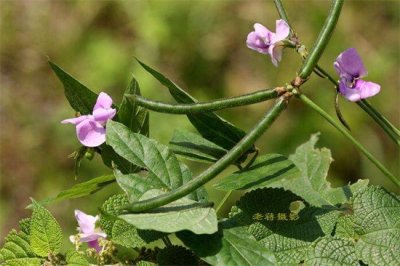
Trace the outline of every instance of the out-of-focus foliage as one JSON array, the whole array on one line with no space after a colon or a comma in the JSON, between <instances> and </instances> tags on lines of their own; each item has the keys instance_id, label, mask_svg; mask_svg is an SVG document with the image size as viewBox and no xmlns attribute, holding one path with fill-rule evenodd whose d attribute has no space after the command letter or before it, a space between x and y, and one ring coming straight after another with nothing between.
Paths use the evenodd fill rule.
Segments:
<instances>
[{"instance_id":1,"label":"out-of-focus foliage","mask_svg":"<svg viewBox=\"0 0 400 266\"><path fill-rule=\"evenodd\" d=\"M172 102L167 92L134 61L135 56L165 73L199 100L208 100L219 97L236 95L282 84L292 79L301 63L294 51L286 50L280 68L275 68L267 57L254 52L246 47L245 40L254 23L259 22L272 28L278 16L272 1L227 1L201 0L181 1L177 0L137 1L56 1L46 0L26 1L20 0L12 1L2 0L0 10L0 71L1 75L0 114L0 165L1 169L0 206L0 229L2 237L21 218L29 214L22 208L29 203L29 196L41 199L56 195L60 190L74 185L74 162L66 157L79 147L74 128L60 124L61 120L72 116L73 112L64 97L61 85L47 64L48 58L57 63L88 87L97 92L107 91L118 104L133 72L145 97ZM369 71L369 79L382 85L382 93L370 100L372 104L399 127L398 101L400 84L399 67L400 63L399 36L399 3L395 1L347 1L345 5L335 33L319 64L334 74L332 64L337 55L346 48L356 47ZM329 175L337 185L360 178L370 178L372 184L381 184L392 190L391 184L345 139L317 115L298 102L293 102L287 111L256 144L265 152L287 154L316 131L322 131L320 146L331 148L334 161ZM372 120L355 105L341 100L342 112L352 128L352 133L395 174L399 175L399 154L395 147ZM284 1L292 23L304 44L311 48L329 8L329 1ZM90 198L66 201L50 207L51 212L60 220L67 233L73 233L73 209L84 203L85 211L95 213L97 206L117 187L111 186ZM183 126L192 129L185 117L151 113L150 135L166 145L176 127ZM217 113L247 130L261 117L270 103L264 103ZM334 90L329 82L313 76L304 87L304 91L333 114ZM102 166L97 156L92 162L83 161L78 182L111 172ZM188 163L195 173L205 165ZM211 197L217 199L223 196L211 189Z\"/></svg>"}]
</instances>

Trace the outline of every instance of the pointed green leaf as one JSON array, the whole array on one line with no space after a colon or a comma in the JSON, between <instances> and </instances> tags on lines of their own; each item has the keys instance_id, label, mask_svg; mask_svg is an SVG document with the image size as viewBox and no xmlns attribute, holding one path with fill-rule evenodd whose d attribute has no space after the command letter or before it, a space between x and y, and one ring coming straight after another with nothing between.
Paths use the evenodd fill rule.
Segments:
<instances>
[{"instance_id":1,"label":"pointed green leaf","mask_svg":"<svg viewBox=\"0 0 400 266\"><path fill-rule=\"evenodd\" d=\"M354 184L336 188L332 188L330 184L326 179L332 159L330 150L325 148L317 149L314 147L318 139L318 134L314 134L309 141L303 144L296 149L296 152L289 157L301 172L301 175L294 179L283 179L270 185L272 187L281 187L294 193L300 196L309 203L314 206L327 206L327 207L348 202L351 196L360 189L367 186L369 180L360 180Z\"/></svg>"},{"instance_id":2,"label":"pointed green leaf","mask_svg":"<svg viewBox=\"0 0 400 266\"><path fill-rule=\"evenodd\" d=\"M114 224L112 230L112 239L114 243L130 248L139 248L147 244L143 239L139 236L138 231L135 227L125 221L117 219Z\"/></svg>"},{"instance_id":3,"label":"pointed green leaf","mask_svg":"<svg viewBox=\"0 0 400 266\"><path fill-rule=\"evenodd\" d=\"M31 247L29 241L29 237L26 233L22 232L18 232L15 230L11 230L9 234L5 237L4 242L4 246L0 250L0 263L3 261L7 261L13 259L36 257L36 256Z\"/></svg>"},{"instance_id":4,"label":"pointed green leaf","mask_svg":"<svg viewBox=\"0 0 400 266\"><path fill-rule=\"evenodd\" d=\"M6 266L38 266L42 265L42 259L38 258L16 258L18 259L13 259L9 260L3 264L1 265Z\"/></svg>"},{"instance_id":5,"label":"pointed green leaf","mask_svg":"<svg viewBox=\"0 0 400 266\"><path fill-rule=\"evenodd\" d=\"M261 188L283 179L288 182L294 178L300 178L300 172L294 164L284 156L279 154L267 154L258 157L250 167L243 169L223 178L214 185L215 188L226 191L235 190L241 190Z\"/></svg>"},{"instance_id":6,"label":"pointed green leaf","mask_svg":"<svg viewBox=\"0 0 400 266\"><path fill-rule=\"evenodd\" d=\"M48 210L41 206L36 201L32 200L33 210L31 221L31 228L30 243L33 251L39 256L46 257L50 253L56 254L56 253L60 252L62 241L62 232L60 227L58 223Z\"/></svg>"},{"instance_id":7,"label":"pointed green leaf","mask_svg":"<svg viewBox=\"0 0 400 266\"><path fill-rule=\"evenodd\" d=\"M251 191L245 194L239 201L231 214L231 222L238 225L245 226L258 242L268 250L273 252L277 260L277 265L287 265L298 264L306 258L308 249L314 240L320 237L331 234L337 221L338 212L310 206L306 203L304 208L299 212L291 212L290 207L293 202L303 201L304 200L288 191L280 189L265 188Z\"/></svg>"},{"instance_id":8,"label":"pointed green leaf","mask_svg":"<svg viewBox=\"0 0 400 266\"><path fill-rule=\"evenodd\" d=\"M242 266L246 265L250 266L269 265L276 265L276 261L272 252L260 245L251 234L249 234L244 228L238 227L236 228L223 228L217 233L210 235L196 235L187 231L178 232L177 235L180 240L188 247L192 249L201 259L212 265L219 265Z\"/></svg>"},{"instance_id":9,"label":"pointed green leaf","mask_svg":"<svg viewBox=\"0 0 400 266\"><path fill-rule=\"evenodd\" d=\"M219 146L196 134L187 131L175 130L173 136L169 143L169 146L174 153L182 156L190 160L198 161L203 162L215 162L224 155L228 152L223 148Z\"/></svg>"},{"instance_id":10,"label":"pointed green leaf","mask_svg":"<svg viewBox=\"0 0 400 266\"><path fill-rule=\"evenodd\" d=\"M148 136L149 134L149 114L146 109L136 105L134 101L130 101L124 96L117 114L118 118L118 121L125 125L133 132ZM131 94L140 95L140 88L138 82L133 76L129 86L125 89L125 94Z\"/></svg>"},{"instance_id":11,"label":"pointed green leaf","mask_svg":"<svg viewBox=\"0 0 400 266\"><path fill-rule=\"evenodd\" d=\"M148 213L125 214L118 217L139 229L152 230L169 233L177 232L183 230L188 230L198 234L211 234L217 231L217 218L214 209L205 204L194 201L187 198L182 198L162 207L157 208ZM144 200L155 197L163 193L158 190L149 190L139 200Z\"/></svg>"},{"instance_id":12,"label":"pointed green leaf","mask_svg":"<svg viewBox=\"0 0 400 266\"><path fill-rule=\"evenodd\" d=\"M348 238L355 239L358 237L357 236L354 229L354 216L352 215L342 215L344 216L340 216L337 223L335 232L335 236L337 236L343 238Z\"/></svg>"},{"instance_id":13,"label":"pointed green leaf","mask_svg":"<svg viewBox=\"0 0 400 266\"><path fill-rule=\"evenodd\" d=\"M67 265L74 266L88 266L90 265L86 258L75 250L73 250L66 253L66 259Z\"/></svg>"},{"instance_id":14,"label":"pointed green leaf","mask_svg":"<svg viewBox=\"0 0 400 266\"><path fill-rule=\"evenodd\" d=\"M96 102L98 95L92 91L75 79L69 74L62 69L54 63L49 61L50 66L53 70L64 86L64 91L65 95L71 106L75 111L79 112L84 115L87 114L91 114L94 106Z\"/></svg>"},{"instance_id":15,"label":"pointed green leaf","mask_svg":"<svg viewBox=\"0 0 400 266\"><path fill-rule=\"evenodd\" d=\"M358 260L355 253L354 242L348 239L344 239L336 237L326 236L315 241L312 246L309 253L304 265L319 265L342 266L358 266L359 264Z\"/></svg>"},{"instance_id":16,"label":"pointed green leaf","mask_svg":"<svg viewBox=\"0 0 400 266\"><path fill-rule=\"evenodd\" d=\"M199 114L191 114L187 115L188 118L193 125L202 136L212 142L228 150L234 146L245 136L245 132L214 113L203 113ZM169 89L170 92L177 102L182 103L194 103L198 101L173 82L160 73L138 60L141 66L162 84ZM249 152L254 152L254 147L249 150Z\"/></svg>"},{"instance_id":17,"label":"pointed green leaf","mask_svg":"<svg viewBox=\"0 0 400 266\"><path fill-rule=\"evenodd\" d=\"M356 244L356 253L359 259L369 265L400 265L400 196L388 192L384 189L379 187L372 186L359 192L354 195L353 205L354 217L355 231L359 238Z\"/></svg>"}]
</instances>

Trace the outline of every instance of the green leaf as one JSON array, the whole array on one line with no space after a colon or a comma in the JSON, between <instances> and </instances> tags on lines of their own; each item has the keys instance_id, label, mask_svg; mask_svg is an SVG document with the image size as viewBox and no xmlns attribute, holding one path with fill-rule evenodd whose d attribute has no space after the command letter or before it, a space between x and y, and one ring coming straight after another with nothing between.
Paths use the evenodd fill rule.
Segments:
<instances>
[{"instance_id":1,"label":"green leaf","mask_svg":"<svg viewBox=\"0 0 400 266\"><path fill-rule=\"evenodd\" d=\"M102 145L101 146L101 156L104 164L108 167L112 169L116 166L117 166L120 171L126 174L131 173L137 172L141 169L139 167L133 164L132 164L120 156L115 152L111 146L104 144Z\"/></svg>"},{"instance_id":2,"label":"green leaf","mask_svg":"<svg viewBox=\"0 0 400 266\"><path fill-rule=\"evenodd\" d=\"M125 125L133 132L148 136L149 134L149 114L146 109L136 105L134 101L133 102L129 100L125 96L125 94L130 94L141 95L139 85L136 79L133 77L128 87L126 88L123 99L121 103L117 114L118 118L118 121Z\"/></svg>"},{"instance_id":3,"label":"green leaf","mask_svg":"<svg viewBox=\"0 0 400 266\"><path fill-rule=\"evenodd\" d=\"M32 200L33 210L31 221L31 229L30 242L32 249L36 254L40 256L45 257L50 253L55 254L59 252L61 248L62 238L62 232L60 227L58 223L48 210L41 206L36 201Z\"/></svg>"},{"instance_id":4,"label":"green leaf","mask_svg":"<svg viewBox=\"0 0 400 266\"><path fill-rule=\"evenodd\" d=\"M39 258L16 258L18 259L13 259L9 260L3 264L1 265L6 266L38 266L42 265L42 260Z\"/></svg>"},{"instance_id":5,"label":"green leaf","mask_svg":"<svg viewBox=\"0 0 400 266\"><path fill-rule=\"evenodd\" d=\"M169 143L169 146L174 153L182 156L190 160L210 163L211 162L215 162L228 152L223 148L204 138L196 134L187 131L175 130L172 138Z\"/></svg>"},{"instance_id":6,"label":"green leaf","mask_svg":"<svg viewBox=\"0 0 400 266\"><path fill-rule=\"evenodd\" d=\"M87 266L91 265L89 263L84 256L73 250L72 250L66 253L66 259L67 265L74 266Z\"/></svg>"},{"instance_id":7,"label":"green leaf","mask_svg":"<svg viewBox=\"0 0 400 266\"><path fill-rule=\"evenodd\" d=\"M147 244L143 239L139 236L138 231L135 227L125 221L124 221L117 219L114 224L112 230L112 241L117 244L121 245L125 247L132 248L141 247Z\"/></svg>"},{"instance_id":8,"label":"green leaf","mask_svg":"<svg viewBox=\"0 0 400 266\"><path fill-rule=\"evenodd\" d=\"M247 265L251 266L268 265L276 265L276 261L274 256L271 252L260 245L253 236L248 233L245 229L240 227L234 228L225 228L222 226L221 230L217 233L210 235L196 235L187 231L178 232L177 235L180 240L188 247L192 249L201 259L212 265L219 265L242 266Z\"/></svg>"},{"instance_id":9,"label":"green leaf","mask_svg":"<svg viewBox=\"0 0 400 266\"><path fill-rule=\"evenodd\" d=\"M31 218L24 218L19 221L19 226L21 231L27 235L31 234L30 233L30 228Z\"/></svg>"},{"instance_id":10,"label":"green leaf","mask_svg":"<svg viewBox=\"0 0 400 266\"><path fill-rule=\"evenodd\" d=\"M315 241L312 246L304 265L319 265L342 266L355 266L359 265L358 260L356 256L354 246L354 242L348 239L344 239L336 237L326 236Z\"/></svg>"},{"instance_id":11,"label":"green leaf","mask_svg":"<svg viewBox=\"0 0 400 266\"><path fill-rule=\"evenodd\" d=\"M62 69L54 63L49 61L50 66L53 70L62 83L64 87L64 91L65 95L71 106L75 111L79 112L84 115L93 113L91 112L96 102L98 95L92 91L75 79L69 74Z\"/></svg>"},{"instance_id":12,"label":"green leaf","mask_svg":"<svg viewBox=\"0 0 400 266\"><path fill-rule=\"evenodd\" d=\"M318 139L318 133L311 136L310 140L297 148L296 152L289 157L301 172L301 175L294 179L283 179L270 185L273 187L281 187L292 192L301 197L309 203L314 206L320 207L323 206L329 207L348 202L351 196L360 189L367 186L369 180L360 180L354 184L336 188L332 188L330 184L326 179L332 159L330 150L325 148L317 149L314 147Z\"/></svg>"},{"instance_id":13,"label":"green leaf","mask_svg":"<svg viewBox=\"0 0 400 266\"><path fill-rule=\"evenodd\" d=\"M354 194L353 206L354 216L355 231L359 238L356 244L356 253L359 259L369 265L400 265L400 197L388 192L384 189L379 187L372 186Z\"/></svg>"},{"instance_id":14,"label":"green leaf","mask_svg":"<svg viewBox=\"0 0 400 266\"><path fill-rule=\"evenodd\" d=\"M168 147L159 143L140 134L131 132L127 127L117 122L109 121L107 124L107 136L106 134L107 143L112 146L116 152L130 162L141 167L147 171L147 175L143 176L136 174L131 174L124 177L117 171L116 175L118 182L127 193L131 201L137 200L147 190L153 188L157 188L165 190L171 190L177 188L192 179L192 175L189 169L183 163L179 162L174 153L170 151ZM196 193L192 193L190 197L196 200L197 196Z\"/></svg>"},{"instance_id":15,"label":"green leaf","mask_svg":"<svg viewBox=\"0 0 400 266\"><path fill-rule=\"evenodd\" d=\"M294 164L284 156L279 154L267 154L258 157L250 167L236 172L228 176L224 177L214 185L215 188L226 191L235 190L240 190L253 189L265 187L272 183L284 179L286 183L295 178L300 178L300 172Z\"/></svg>"},{"instance_id":16,"label":"green leaf","mask_svg":"<svg viewBox=\"0 0 400 266\"><path fill-rule=\"evenodd\" d=\"M335 236L337 236L343 238L348 238L355 239L358 237L357 236L354 229L354 216L352 215L343 215L345 216L340 216L337 223L335 232Z\"/></svg>"},{"instance_id":17,"label":"green leaf","mask_svg":"<svg viewBox=\"0 0 400 266\"><path fill-rule=\"evenodd\" d=\"M193 252L181 246L168 246L158 252L157 257L157 261L158 265L162 266L181 265L190 265L192 266L199 265L199 261L195 255L194 256Z\"/></svg>"},{"instance_id":18,"label":"green leaf","mask_svg":"<svg viewBox=\"0 0 400 266\"><path fill-rule=\"evenodd\" d=\"M208 140L229 151L234 146L245 136L245 132L214 113L201 113L199 114L191 114L187 115L188 118L193 125L202 136ZM170 92L177 102L182 103L194 103L198 101L173 82L160 73L138 60L141 66L162 84L169 89ZM248 152L254 152L254 146L253 146Z\"/></svg>"},{"instance_id":19,"label":"green leaf","mask_svg":"<svg viewBox=\"0 0 400 266\"><path fill-rule=\"evenodd\" d=\"M59 193L56 197L47 199L42 201L41 204L48 204L58 202L63 200L70 199L78 198L86 196L93 194L97 192L106 186L115 182L115 177L111 175L102 176L91 179L88 181L77 184L68 189L63 191Z\"/></svg>"},{"instance_id":20,"label":"green leaf","mask_svg":"<svg viewBox=\"0 0 400 266\"><path fill-rule=\"evenodd\" d=\"M198 234L211 234L217 231L217 219L216 214L213 208L206 206L206 204L197 202L186 198L182 198L162 207L157 208L148 213L138 213L121 215L118 217L133 225L139 229L147 229L170 233L177 232L183 230L188 230ZM149 190L139 200L144 200L155 197L163 193L158 190Z\"/></svg>"},{"instance_id":21,"label":"green leaf","mask_svg":"<svg viewBox=\"0 0 400 266\"><path fill-rule=\"evenodd\" d=\"M330 210L310 206L306 203L304 208L299 211L291 212L290 208L293 202L303 201L304 200L288 191L280 189L266 188L254 190L245 194L236 205L231 214L230 222L240 226L245 226L258 242L268 250L273 251L279 265L288 265L297 264L306 258L307 251L313 241L320 237L331 234L337 221L338 212Z\"/></svg>"},{"instance_id":22,"label":"green leaf","mask_svg":"<svg viewBox=\"0 0 400 266\"><path fill-rule=\"evenodd\" d=\"M34 257L36 256L32 249L30 245L29 239L29 235L23 232L18 232L15 230L11 230L5 238L4 245L0 250L0 262L15 259Z\"/></svg>"},{"instance_id":23,"label":"green leaf","mask_svg":"<svg viewBox=\"0 0 400 266\"><path fill-rule=\"evenodd\" d=\"M157 266L157 264L149 261L140 260L142 261L139 261L134 265L139 266Z\"/></svg>"}]
</instances>

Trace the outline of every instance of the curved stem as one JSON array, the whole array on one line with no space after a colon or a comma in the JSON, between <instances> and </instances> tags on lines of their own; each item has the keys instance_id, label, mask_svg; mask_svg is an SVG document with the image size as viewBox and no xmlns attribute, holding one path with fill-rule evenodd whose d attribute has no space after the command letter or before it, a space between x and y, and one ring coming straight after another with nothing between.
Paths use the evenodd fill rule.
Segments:
<instances>
[{"instance_id":1,"label":"curved stem","mask_svg":"<svg viewBox=\"0 0 400 266\"><path fill-rule=\"evenodd\" d=\"M307 79L309 77L322 54L322 53L327 45L335 27L339 17L340 13L344 0L333 0L332 6L330 12L320 33L309 55L306 59L302 67L299 72L299 77L303 79Z\"/></svg>"},{"instance_id":2,"label":"curved stem","mask_svg":"<svg viewBox=\"0 0 400 266\"><path fill-rule=\"evenodd\" d=\"M324 118L339 131L357 147L378 169L394 183L400 188L400 180L398 179L385 168L372 154L367 151L365 147L354 138L344 127L339 124L327 113L310 99L303 94L298 94L297 97L301 100L308 106L317 112Z\"/></svg>"},{"instance_id":3,"label":"curved stem","mask_svg":"<svg viewBox=\"0 0 400 266\"><path fill-rule=\"evenodd\" d=\"M283 95L271 109L248 134L227 153L214 164L198 176L180 187L167 193L151 199L137 202L126 206L125 209L131 212L140 212L159 207L181 198L197 189L211 180L224 170L229 165L236 161L243 153L249 149L260 136L264 133L266 129L270 127L273 122L286 107L288 103L288 101Z\"/></svg>"},{"instance_id":4,"label":"curved stem","mask_svg":"<svg viewBox=\"0 0 400 266\"><path fill-rule=\"evenodd\" d=\"M170 104L157 101L153 101L145 98L138 95L126 95L126 97L140 106L144 107L150 110L159 112L163 113L180 114L186 114L204 112L210 112L223 109L228 108L252 104L279 97L282 92L284 92L284 88L278 88L274 89L268 89L255 92L231 98L217 100L208 102L188 104Z\"/></svg>"}]
</instances>

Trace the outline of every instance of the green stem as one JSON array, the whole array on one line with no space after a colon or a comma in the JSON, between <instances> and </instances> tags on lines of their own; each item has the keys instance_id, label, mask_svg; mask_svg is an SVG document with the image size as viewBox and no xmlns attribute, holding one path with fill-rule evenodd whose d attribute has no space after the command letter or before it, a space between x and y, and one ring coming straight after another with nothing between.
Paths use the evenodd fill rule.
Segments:
<instances>
[{"instance_id":1,"label":"green stem","mask_svg":"<svg viewBox=\"0 0 400 266\"><path fill-rule=\"evenodd\" d=\"M290 26L290 25L286 11L281 1L282 0L274 0L275 5L278 12L281 18L287 22L289 26ZM293 28L291 27L290 27L291 29Z\"/></svg>"},{"instance_id":2,"label":"green stem","mask_svg":"<svg viewBox=\"0 0 400 266\"><path fill-rule=\"evenodd\" d=\"M339 17L340 13L344 0L333 0L330 12L320 33L310 53L307 57L299 72L299 77L304 80L309 77L327 45L335 27Z\"/></svg>"},{"instance_id":3,"label":"green stem","mask_svg":"<svg viewBox=\"0 0 400 266\"><path fill-rule=\"evenodd\" d=\"M308 106L320 114L324 118L339 131L357 147L377 168L395 184L400 187L400 180L398 179L385 168L372 154L367 151L365 147L354 138L344 127L339 124L327 113L316 104L313 101L303 94L298 94L297 97L301 100Z\"/></svg>"},{"instance_id":4,"label":"green stem","mask_svg":"<svg viewBox=\"0 0 400 266\"><path fill-rule=\"evenodd\" d=\"M218 214L220 210L231 195L233 192L233 190L231 190L227 192L224 197L220 202L216 209L216 213Z\"/></svg>"},{"instance_id":5,"label":"green stem","mask_svg":"<svg viewBox=\"0 0 400 266\"><path fill-rule=\"evenodd\" d=\"M246 151L251 147L254 143L274 121L286 107L289 100L282 96L271 109L248 134L227 153L214 164L198 176L180 187L164 194L151 199L137 202L127 205L125 209L131 212L140 212L159 207L181 198L197 189L211 180L224 170L228 166L237 160Z\"/></svg>"},{"instance_id":6,"label":"green stem","mask_svg":"<svg viewBox=\"0 0 400 266\"><path fill-rule=\"evenodd\" d=\"M252 104L279 97L279 95L283 92L283 88L275 89L263 90L252 93L239 96L231 98L215 100L215 101L199 103L187 104L171 104L155 101L150 100L145 98L138 95L126 95L130 100L141 106L154 111L165 113L180 114L184 114L204 112L210 112L223 109L228 108Z\"/></svg>"}]
</instances>

